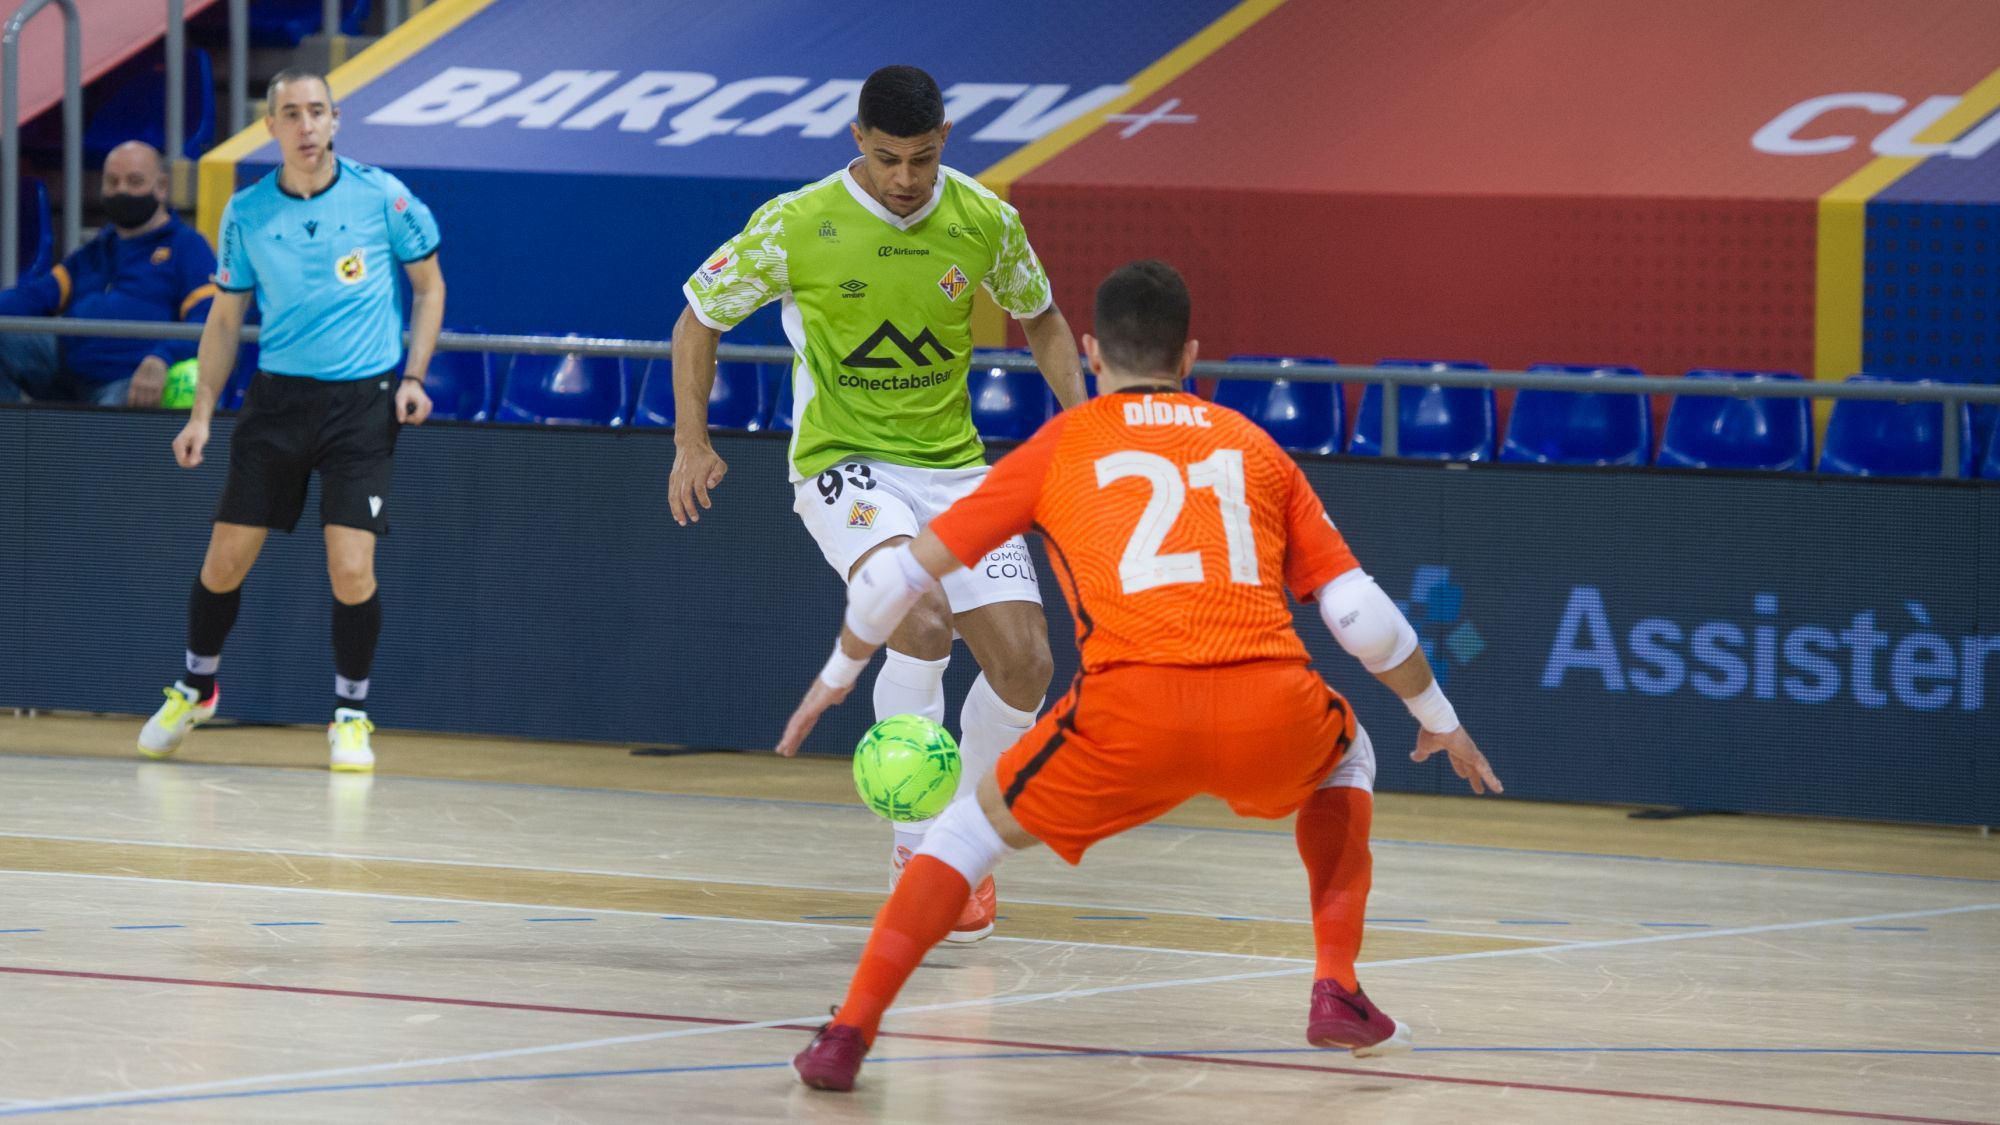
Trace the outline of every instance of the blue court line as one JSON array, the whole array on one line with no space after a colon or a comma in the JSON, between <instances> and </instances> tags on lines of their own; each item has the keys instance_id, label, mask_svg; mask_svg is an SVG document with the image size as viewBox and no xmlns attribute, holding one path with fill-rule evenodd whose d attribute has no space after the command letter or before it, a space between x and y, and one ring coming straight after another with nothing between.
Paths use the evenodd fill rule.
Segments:
<instances>
[{"instance_id":1,"label":"blue court line","mask_svg":"<svg viewBox=\"0 0 2000 1125\"><path fill-rule=\"evenodd\" d=\"M123 930L127 931L146 930L182 929L186 927L181 924L150 924L146 925L124 925L110 927L116 930Z\"/></svg>"},{"instance_id":2,"label":"blue court line","mask_svg":"<svg viewBox=\"0 0 2000 1125\"><path fill-rule=\"evenodd\" d=\"M531 923L591 922L597 921L595 917L543 917L541 918L528 918L524 921Z\"/></svg>"},{"instance_id":3,"label":"blue court line","mask_svg":"<svg viewBox=\"0 0 2000 1125\"><path fill-rule=\"evenodd\" d=\"M402 925L460 924L457 919L390 919L387 924Z\"/></svg>"},{"instance_id":4,"label":"blue court line","mask_svg":"<svg viewBox=\"0 0 2000 1125\"><path fill-rule=\"evenodd\" d=\"M1254 918L1239 916L1214 916L1217 921L1242 922L1257 921Z\"/></svg>"},{"instance_id":5,"label":"blue court line","mask_svg":"<svg viewBox=\"0 0 2000 1125\"><path fill-rule=\"evenodd\" d=\"M39 928L21 928L19 929L6 929L0 930L0 934L17 933L34 933L45 932Z\"/></svg>"},{"instance_id":6,"label":"blue court line","mask_svg":"<svg viewBox=\"0 0 2000 1125\"><path fill-rule=\"evenodd\" d=\"M279 922L257 922L252 925L259 927L286 927L309 926L321 926L325 923L314 921L281 921Z\"/></svg>"},{"instance_id":7,"label":"blue court line","mask_svg":"<svg viewBox=\"0 0 2000 1125\"><path fill-rule=\"evenodd\" d=\"M705 920L689 916L664 915L658 916L661 920L684 921Z\"/></svg>"},{"instance_id":8,"label":"blue court line","mask_svg":"<svg viewBox=\"0 0 2000 1125\"><path fill-rule=\"evenodd\" d=\"M1856 925L1852 929L1864 931L1887 932L1928 932L1928 927L1907 926Z\"/></svg>"},{"instance_id":9,"label":"blue court line","mask_svg":"<svg viewBox=\"0 0 2000 1125\"><path fill-rule=\"evenodd\" d=\"M1374 838L1372 844L1501 854L1591 859L1703 867L1715 867L1799 873L1872 877L1981 885L2000 885L2000 878L1989 878L1827 868L1732 861L1643 856L1608 852L1585 852ZM612 795L621 797L831 809L868 813L859 803L674 793L477 779L394 777L397 785L467 785ZM1139 825L1133 830L1226 833L1292 839L1293 833L1287 830L1152 824ZM232 765L186 761L175 763L174 769L266 774L285 767ZM51 754L14 754L7 757L70 764L115 761ZM1437 796L1449 794L1408 793L1412 796ZM1965 827L1958 825L1936 825L1942 828Z\"/></svg>"},{"instance_id":10,"label":"blue court line","mask_svg":"<svg viewBox=\"0 0 2000 1125\"><path fill-rule=\"evenodd\" d=\"M788 1068L789 1060L767 1062L555 1072L283 1087L270 1089L121 1099L114 1097L56 1106L0 1108L0 1118L119 1107L233 1100L308 1094L529 1082L656 1076ZM1877 1049L1870 1048L1532 1047L1418 1047L1418 1053L1649 1053L2000 1057L2000 1051ZM868 1067L900 1063L995 1061L1029 1059L1053 1061L1201 1055L1216 1056L1309 1054L1327 1056L1326 1049L1308 1048L1248 1048L1177 1050L1020 1051L870 1058Z\"/></svg>"}]
</instances>

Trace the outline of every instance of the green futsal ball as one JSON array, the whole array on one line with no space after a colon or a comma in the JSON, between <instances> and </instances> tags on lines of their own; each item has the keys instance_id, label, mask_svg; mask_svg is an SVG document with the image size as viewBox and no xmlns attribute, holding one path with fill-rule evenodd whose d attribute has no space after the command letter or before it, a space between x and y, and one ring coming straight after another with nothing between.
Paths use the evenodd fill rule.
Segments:
<instances>
[{"instance_id":1,"label":"green futsal ball","mask_svg":"<svg viewBox=\"0 0 2000 1125\"><path fill-rule=\"evenodd\" d=\"M195 399L198 371L198 360L190 358L174 364L168 369L163 386L160 403L162 407L172 409L190 409Z\"/></svg>"},{"instance_id":2,"label":"green futsal ball","mask_svg":"<svg viewBox=\"0 0 2000 1125\"><path fill-rule=\"evenodd\" d=\"M853 775L858 795L871 810L889 821L904 822L929 819L943 810L955 793L962 765L955 741L942 726L918 715L902 714L883 719L872 726L858 743L853 761Z\"/></svg>"}]
</instances>

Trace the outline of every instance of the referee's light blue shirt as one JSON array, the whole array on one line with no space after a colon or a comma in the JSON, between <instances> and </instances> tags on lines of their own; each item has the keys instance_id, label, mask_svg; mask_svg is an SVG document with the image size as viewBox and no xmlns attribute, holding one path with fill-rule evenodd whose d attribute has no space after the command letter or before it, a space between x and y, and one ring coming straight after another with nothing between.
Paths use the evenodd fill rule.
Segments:
<instances>
[{"instance_id":1,"label":"referee's light blue shirt","mask_svg":"<svg viewBox=\"0 0 2000 1125\"><path fill-rule=\"evenodd\" d=\"M381 375L401 363L404 322L397 298L395 272L437 252L441 237L431 212L395 176L374 167L336 156L335 179L327 189L308 199L283 190L276 170L233 195L224 212L215 280L220 290L255 293L262 317L260 368L270 373L342 381Z\"/></svg>"}]
</instances>

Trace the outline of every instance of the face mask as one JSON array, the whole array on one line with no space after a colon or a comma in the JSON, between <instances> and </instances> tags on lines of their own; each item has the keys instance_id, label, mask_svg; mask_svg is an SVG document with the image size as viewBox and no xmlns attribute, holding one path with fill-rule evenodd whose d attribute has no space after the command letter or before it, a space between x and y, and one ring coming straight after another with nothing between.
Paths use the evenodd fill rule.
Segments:
<instances>
[{"instance_id":1,"label":"face mask","mask_svg":"<svg viewBox=\"0 0 2000 1125\"><path fill-rule=\"evenodd\" d=\"M118 193L104 196L102 202L108 217L115 226L128 229L138 228L149 222L160 206L158 198L151 194L134 194Z\"/></svg>"}]
</instances>

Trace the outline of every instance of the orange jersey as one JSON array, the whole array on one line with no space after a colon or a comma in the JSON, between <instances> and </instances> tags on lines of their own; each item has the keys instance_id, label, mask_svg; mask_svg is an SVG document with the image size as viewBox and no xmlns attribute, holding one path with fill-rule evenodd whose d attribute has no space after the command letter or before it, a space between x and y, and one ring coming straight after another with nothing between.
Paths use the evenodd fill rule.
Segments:
<instances>
[{"instance_id":1,"label":"orange jersey","mask_svg":"<svg viewBox=\"0 0 2000 1125\"><path fill-rule=\"evenodd\" d=\"M1264 660L1309 660L1286 601L1286 588L1301 600L1358 564L1298 466L1256 425L1234 411L1185 393L1112 393L1057 416L996 465L979 487L933 521L929 528L961 562L972 566L1010 536L1035 528L1043 534L1076 623L1084 672L1122 664L1197 666Z\"/></svg>"}]
</instances>

